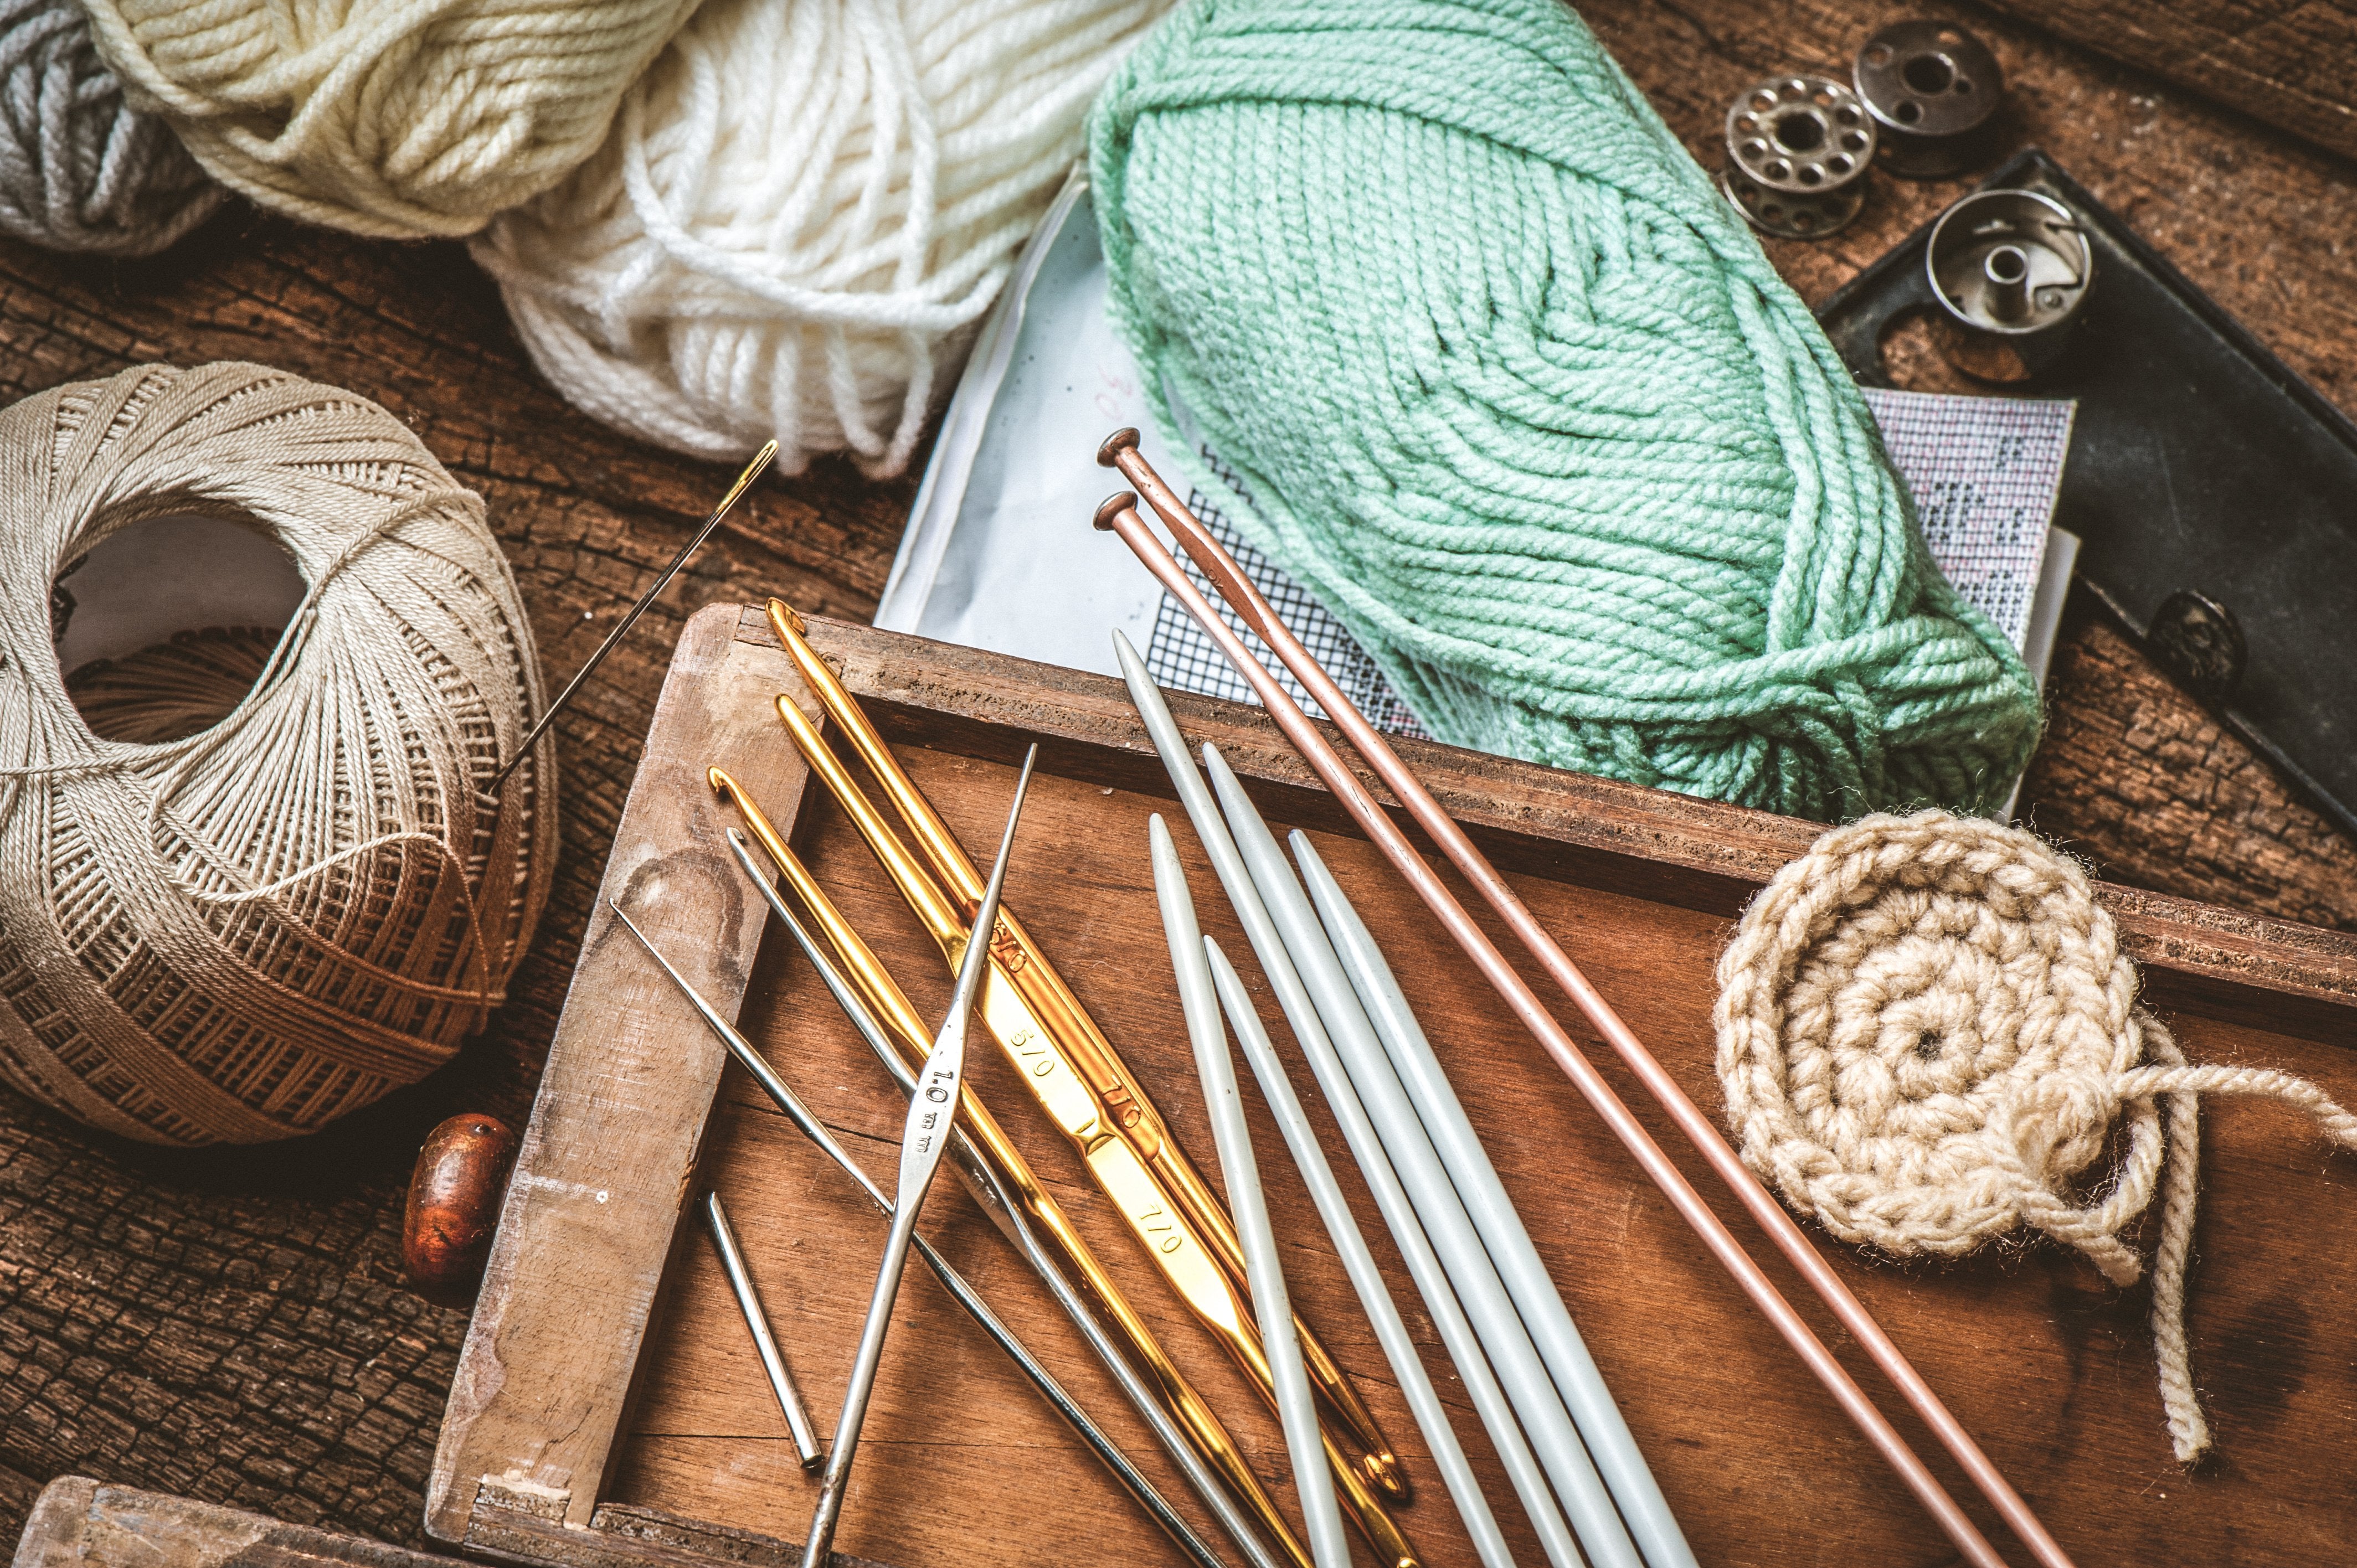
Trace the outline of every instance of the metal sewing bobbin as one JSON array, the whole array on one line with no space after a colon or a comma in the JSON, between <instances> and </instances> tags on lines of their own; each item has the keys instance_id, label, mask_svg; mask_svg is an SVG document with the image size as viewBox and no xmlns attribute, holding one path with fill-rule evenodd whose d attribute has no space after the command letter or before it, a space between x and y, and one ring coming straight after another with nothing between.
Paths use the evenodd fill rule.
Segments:
<instances>
[{"instance_id":1,"label":"metal sewing bobbin","mask_svg":"<svg viewBox=\"0 0 2357 1568\"><path fill-rule=\"evenodd\" d=\"M1953 203L1935 222L1924 255L1928 285L1943 313L1933 319L1933 337L1949 363L1975 379L1997 384L2019 381L2040 372L2057 358L2093 282L2093 254L2086 235L2067 206L2041 193L2024 188L1978 191Z\"/></svg>"},{"instance_id":2,"label":"metal sewing bobbin","mask_svg":"<svg viewBox=\"0 0 2357 1568\"><path fill-rule=\"evenodd\" d=\"M1756 230L1785 238L1818 238L1836 231L1857 216L1864 199L1864 178L1874 158L1877 127L1862 102L1849 87L1825 77L1791 75L1766 80L1747 90L1731 106L1725 124L1727 162L1720 176L1720 187Z\"/></svg>"},{"instance_id":3,"label":"metal sewing bobbin","mask_svg":"<svg viewBox=\"0 0 2357 1568\"><path fill-rule=\"evenodd\" d=\"M1854 88L1878 128L1878 163L1889 173L1907 178L1938 177L1958 173L1978 162L1988 150L2004 91L2001 70L1994 55L1976 38L1951 22L1921 19L1898 22L1875 32L1862 46L1853 66Z\"/></svg>"}]
</instances>

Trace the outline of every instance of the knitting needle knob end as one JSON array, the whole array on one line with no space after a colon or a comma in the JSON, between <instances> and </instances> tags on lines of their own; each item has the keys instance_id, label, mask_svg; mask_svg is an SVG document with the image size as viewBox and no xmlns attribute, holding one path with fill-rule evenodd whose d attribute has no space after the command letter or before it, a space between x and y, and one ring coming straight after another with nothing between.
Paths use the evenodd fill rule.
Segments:
<instances>
[{"instance_id":1,"label":"knitting needle knob end","mask_svg":"<svg viewBox=\"0 0 2357 1568\"><path fill-rule=\"evenodd\" d=\"M1101 467L1112 467L1117 465L1119 453L1125 449L1135 449L1140 444L1140 433L1135 427L1124 427L1110 435L1101 445L1095 458Z\"/></svg>"},{"instance_id":2,"label":"knitting needle knob end","mask_svg":"<svg viewBox=\"0 0 2357 1568\"><path fill-rule=\"evenodd\" d=\"M1092 519L1092 526L1099 532L1110 532L1114 530L1116 520L1123 511L1134 510L1138 503L1138 497L1134 491L1121 491L1106 498L1096 510Z\"/></svg>"}]
</instances>

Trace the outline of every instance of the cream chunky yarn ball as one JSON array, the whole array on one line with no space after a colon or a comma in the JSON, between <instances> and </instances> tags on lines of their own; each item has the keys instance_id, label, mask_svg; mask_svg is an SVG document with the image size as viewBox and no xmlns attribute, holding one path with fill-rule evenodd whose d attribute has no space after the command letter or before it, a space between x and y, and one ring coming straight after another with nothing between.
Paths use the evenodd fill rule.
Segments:
<instances>
[{"instance_id":1,"label":"cream chunky yarn ball","mask_svg":"<svg viewBox=\"0 0 2357 1568\"><path fill-rule=\"evenodd\" d=\"M775 437L781 471L799 471L813 453L848 448L871 474L901 470L955 361L1082 145L1082 124L1094 92L1168 0L709 0L624 99L609 140L563 185L492 223L474 243L476 259L499 280L517 330L542 371L567 399L610 425L662 446L709 458L743 456Z\"/></svg>"},{"instance_id":2,"label":"cream chunky yarn ball","mask_svg":"<svg viewBox=\"0 0 2357 1568\"><path fill-rule=\"evenodd\" d=\"M86 0L99 49L126 87L133 105L165 117L208 172L261 206L307 220L371 236L407 238L471 234L495 213L547 189L598 146L620 94L693 9L696 0Z\"/></svg>"},{"instance_id":3,"label":"cream chunky yarn ball","mask_svg":"<svg viewBox=\"0 0 2357 1568\"><path fill-rule=\"evenodd\" d=\"M2152 1267L2152 1316L2162 1399L2178 1459L2190 1464L2212 1441L2194 1389L2184 1316L2185 1283L2197 1195L2198 1098L2203 1092L2278 1100L2309 1112L2334 1142L2357 1149L2357 1119L2309 1082L2269 1069L2190 1064L2158 1020L2136 1005L2137 974L2083 868L2026 831L1932 811L1908 817L1875 815L1827 833L1772 879L1747 911L1718 967L1717 1069L1742 1158L1790 1204L1842 1239L1900 1256L1961 1255L2028 1225L2081 1251L2117 1285L2136 1283L2147 1264L2125 1235L2159 1194L2162 1212ZM2082 1196L2121 1118L2129 1131L2117 1170Z\"/></svg>"}]
</instances>

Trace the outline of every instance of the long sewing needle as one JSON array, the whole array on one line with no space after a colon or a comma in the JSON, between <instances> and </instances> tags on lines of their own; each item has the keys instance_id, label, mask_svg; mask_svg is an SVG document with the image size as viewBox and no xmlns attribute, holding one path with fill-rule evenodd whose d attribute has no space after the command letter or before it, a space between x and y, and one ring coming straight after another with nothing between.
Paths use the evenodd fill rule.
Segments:
<instances>
[{"instance_id":1,"label":"long sewing needle","mask_svg":"<svg viewBox=\"0 0 2357 1568\"><path fill-rule=\"evenodd\" d=\"M532 751L554 718L718 526L732 507L773 460L779 446L774 440L766 443L741 472L705 521L619 621L532 727L509 759L492 778L485 792L496 795L515 768Z\"/></svg>"},{"instance_id":2,"label":"long sewing needle","mask_svg":"<svg viewBox=\"0 0 2357 1568\"><path fill-rule=\"evenodd\" d=\"M1023 1213L1022 1207L961 1125L953 1129L948 1158L980 1208L1024 1257L1202 1501L1255 1568L1278 1568L1277 1560L1264 1545L1211 1469L1089 1308L1079 1289L1065 1276ZM726 836L739 864L790 933L848 1020L904 1093L914 1094L918 1079L894 1050L879 1021L757 865L743 836L732 826ZM1131 1486L1133 1492L1163 1527L1203 1568L1223 1568L1215 1555L1149 1487ZM1117 1466L1116 1474L1127 1483L1130 1477Z\"/></svg>"},{"instance_id":3,"label":"long sewing needle","mask_svg":"<svg viewBox=\"0 0 2357 1568\"><path fill-rule=\"evenodd\" d=\"M893 1223L885 1249L803 1553L802 1568L823 1568L828 1556L917 1217L949 1143L948 1132L957 1112L967 1026L974 1000L987 965L1008 858L1038 752L1036 742L1027 753L994 867L960 964L949 1012L926 1060L905 1122Z\"/></svg>"},{"instance_id":4,"label":"long sewing needle","mask_svg":"<svg viewBox=\"0 0 2357 1568\"><path fill-rule=\"evenodd\" d=\"M1201 1568L1226 1567L1126 1456L962 1277L919 1234L912 1246L956 1303L976 1322L1099 1458ZM888 1219L894 1212L890 1199L849 1156L808 1106L742 1036L687 982L619 907L609 899L609 906L695 1009L734 1058L791 1122L857 1185ZM1255 1557L1256 1568L1269 1568Z\"/></svg>"}]
</instances>

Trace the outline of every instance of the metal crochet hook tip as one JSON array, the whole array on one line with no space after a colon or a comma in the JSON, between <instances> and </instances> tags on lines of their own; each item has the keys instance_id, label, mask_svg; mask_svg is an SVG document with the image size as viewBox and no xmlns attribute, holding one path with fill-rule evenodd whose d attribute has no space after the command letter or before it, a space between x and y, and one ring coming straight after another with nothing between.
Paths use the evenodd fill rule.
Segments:
<instances>
[{"instance_id":1,"label":"metal crochet hook tip","mask_svg":"<svg viewBox=\"0 0 2357 1568\"><path fill-rule=\"evenodd\" d=\"M663 590L714 532L730 510L774 459L779 445L773 440L765 444L747 465L705 521L619 621L533 726L487 787L485 793L496 796L515 768L531 754L554 720Z\"/></svg>"},{"instance_id":2,"label":"metal crochet hook tip","mask_svg":"<svg viewBox=\"0 0 2357 1568\"><path fill-rule=\"evenodd\" d=\"M737 1300L767 1378L789 1427L800 1464L805 1470L816 1468L824 1458L800 1394L784 1362L758 1289L717 1190L706 1193L705 1208L707 1227L730 1289Z\"/></svg>"},{"instance_id":3,"label":"metal crochet hook tip","mask_svg":"<svg viewBox=\"0 0 2357 1568\"><path fill-rule=\"evenodd\" d=\"M826 1563L918 1215L950 1141L949 1134L959 1101L967 1026L992 948L1006 868L1039 750L1036 742L1028 751L1015 790L996 862L960 962L951 1006L921 1069L905 1122L892 1230L887 1241L802 1559L802 1568L821 1568Z\"/></svg>"}]
</instances>

